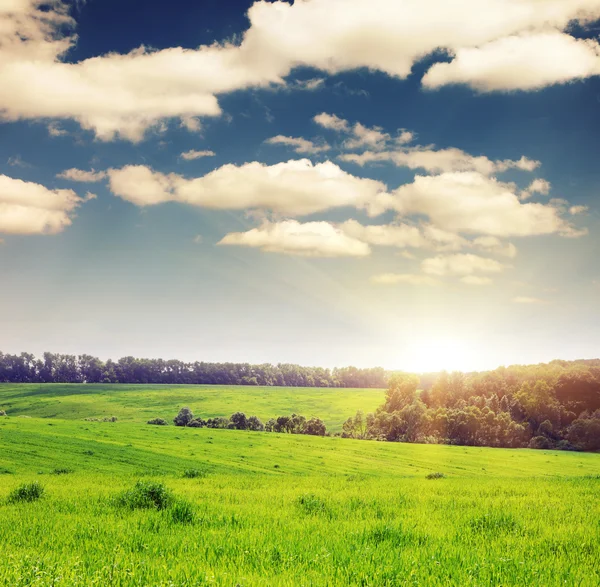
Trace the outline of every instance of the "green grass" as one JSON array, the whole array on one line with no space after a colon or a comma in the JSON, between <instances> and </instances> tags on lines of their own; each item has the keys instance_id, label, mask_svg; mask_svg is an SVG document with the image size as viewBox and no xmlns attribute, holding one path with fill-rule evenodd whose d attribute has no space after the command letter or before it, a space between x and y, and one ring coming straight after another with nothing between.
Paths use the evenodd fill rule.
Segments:
<instances>
[{"instance_id":1,"label":"green grass","mask_svg":"<svg viewBox=\"0 0 600 587\"><path fill-rule=\"evenodd\" d=\"M249 415L258 415L264 422L270 418L295 412L310 418L314 416L322 419L331 431L340 431L344 421L361 409L366 412L374 411L384 400L384 390L370 389L308 388L235 386L148 385L62 384L0 384L0 409L13 416L23 415L42 418L81 419L91 417L98 418L116 416L122 421L145 422L156 417L162 417L171 424L180 407L189 406L196 415L204 418L222 416L229 417L233 412L241 411Z\"/></svg>"},{"instance_id":2,"label":"green grass","mask_svg":"<svg viewBox=\"0 0 600 587\"><path fill-rule=\"evenodd\" d=\"M600 582L600 454L399 444L233 431L150 426L133 422L105 423L11 417L0 419L0 567L0 585L45 587L59 585L171 586L432 585L557 585L597 586ZM7 499L17 487L34 481L44 486L43 496L34 503ZM137 507L148 496L167 496L164 507Z\"/></svg>"}]
</instances>

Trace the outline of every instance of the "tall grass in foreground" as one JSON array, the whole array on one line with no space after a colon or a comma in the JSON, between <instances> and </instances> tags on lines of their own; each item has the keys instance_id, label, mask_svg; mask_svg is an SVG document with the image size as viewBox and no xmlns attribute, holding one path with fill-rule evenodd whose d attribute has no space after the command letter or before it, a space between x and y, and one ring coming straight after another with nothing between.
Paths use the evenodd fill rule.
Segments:
<instances>
[{"instance_id":1,"label":"tall grass in foreground","mask_svg":"<svg viewBox=\"0 0 600 587\"><path fill-rule=\"evenodd\" d=\"M137 484L132 477L74 474L68 477L47 477L45 500L0 505L0 542L2 549L0 584L15 586L86 585L147 586L238 585L474 585L568 585L593 586L600 584L600 478L594 476L565 479L485 479L477 480L409 478L392 480L358 475L342 476L211 475L193 479L170 477ZM11 477L11 485L22 480Z\"/></svg>"}]
</instances>

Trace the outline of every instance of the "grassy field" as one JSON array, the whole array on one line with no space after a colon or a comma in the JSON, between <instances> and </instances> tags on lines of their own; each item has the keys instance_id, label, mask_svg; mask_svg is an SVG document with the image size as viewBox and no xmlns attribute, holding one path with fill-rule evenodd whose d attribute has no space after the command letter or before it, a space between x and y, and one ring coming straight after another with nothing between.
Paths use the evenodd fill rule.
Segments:
<instances>
[{"instance_id":1,"label":"grassy field","mask_svg":"<svg viewBox=\"0 0 600 587\"><path fill-rule=\"evenodd\" d=\"M322 419L331 431L340 431L344 421L361 409L366 412L374 411L384 400L384 391L372 389L304 388L236 386L135 385L73 384L0 384L0 410L5 410L12 415L24 415L43 418L82 419L89 417L117 416L121 421L144 422L155 417L162 417L170 421L182 406L189 406L195 414L204 418L220 416L228 417L236 411L259 416L264 422L270 418L295 412L310 418L314 416Z\"/></svg>"},{"instance_id":2,"label":"grassy field","mask_svg":"<svg viewBox=\"0 0 600 587\"><path fill-rule=\"evenodd\" d=\"M600 580L600 454L399 444L235 431L150 426L134 422L103 423L20 417L0 418L0 585L55 586L61 585L170 586L223 585L229 586L396 585L561 585L598 586ZM120 497L139 481L164 484L175 500L163 509L135 509ZM40 482L46 491L39 501L10 501L10 493L22 483ZM440 472L445 477L430 479L428 475Z\"/></svg>"}]
</instances>

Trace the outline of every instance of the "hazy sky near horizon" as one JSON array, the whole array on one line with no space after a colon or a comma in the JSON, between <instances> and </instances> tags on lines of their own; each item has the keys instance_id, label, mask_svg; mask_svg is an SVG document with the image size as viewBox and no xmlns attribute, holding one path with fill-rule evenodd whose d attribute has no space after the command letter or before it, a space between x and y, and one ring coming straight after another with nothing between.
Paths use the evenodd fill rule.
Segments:
<instances>
[{"instance_id":1,"label":"hazy sky near horizon","mask_svg":"<svg viewBox=\"0 0 600 587\"><path fill-rule=\"evenodd\" d=\"M127 355L213 361L286 362L332 367L351 364L421 371L444 369L478 370L509 364L600 356L600 0L306 0L297 2L106 0L72 1L0 0L0 351L90 353L105 358Z\"/></svg>"}]
</instances>

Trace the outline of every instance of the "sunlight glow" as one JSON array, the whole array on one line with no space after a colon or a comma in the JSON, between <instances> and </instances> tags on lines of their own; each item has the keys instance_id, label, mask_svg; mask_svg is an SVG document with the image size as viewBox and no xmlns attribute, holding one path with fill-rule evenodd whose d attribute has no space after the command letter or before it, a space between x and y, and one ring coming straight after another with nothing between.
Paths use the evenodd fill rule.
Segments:
<instances>
[{"instance_id":1,"label":"sunlight glow","mask_svg":"<svg viewBox=\"0 0 600 587\"><path fill-rule=\"evenodd\" d=\"M407 371L423 373L445 370L450 371L460 370L465 371L477 370L482 357L473 347L461 339L449 337L450 338L434 338L427 340L417 340L407 350L402 360L402 368Z\"/></svg>"}]
</instances>

